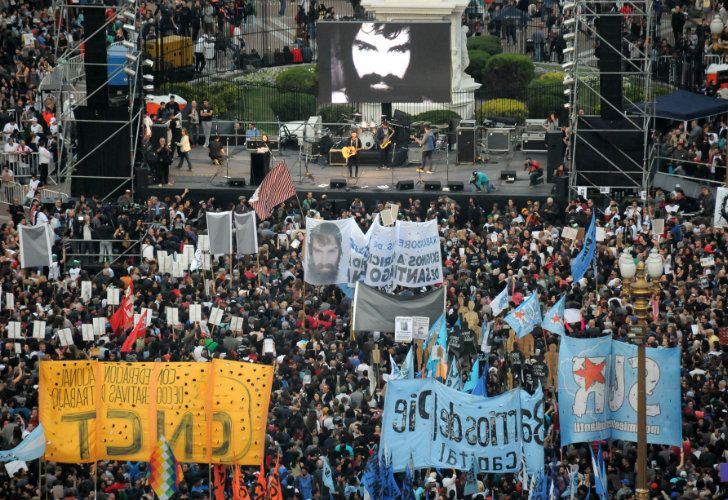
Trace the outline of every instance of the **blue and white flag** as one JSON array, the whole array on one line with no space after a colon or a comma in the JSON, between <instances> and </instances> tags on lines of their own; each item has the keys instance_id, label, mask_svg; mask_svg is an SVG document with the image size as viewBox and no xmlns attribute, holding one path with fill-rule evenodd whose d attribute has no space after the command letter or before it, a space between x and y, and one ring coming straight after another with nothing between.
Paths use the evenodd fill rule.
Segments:
<instances>
[{"instance_id":1,"label":"blue and white flag","mask_svg":"<svg viewBox=\"0 0 728 500\"><path fill-rule=\"evenodd\" d=\"M450 367L447 374L447 378L445 381L445 385L448 387L459 391L463 389L463 384L461 376L457 359L455 356L452 356Z\"/></svg>"},{"instance_id":2,"label":"blue and white flag","mask_svg":"<svg viewBox=\"0 0 728 500\"><path fill-rule=\"evenodd\" d=\"M414 352L411 346L405 359L403 368L401 370L401 379L412 379L415 377L414 358Z\"/></svg>"},{"instance_id":3,"label":"blue and white flag","mask_svg":"<svg viewBox=\"0 0 728 500\"><path fill-rule=\"evenodd\" d=\"M476 358L472 366L468 381L464 385L462 389L464 393L465 392L471 393L475 387L480 377L480 359Z\"/></svg>"},{"instance_id":4,"label":"blue and white flag","mask_svg":"<svg viewBox=\"0 0 728 500\"><path fill-rule=\"evenodd\" d=\"M592 446L589 446L592 460L592 466L595 482L595 488L600 500L606 500L608 497L608 480L606 472L606 466L602 454L601 445L599 445L596 455Z\"/></svg>"},{"instance_id":5,"label":"blue and white flag","mask_svg":"<svg viewBox=\"0 0 728 500\"><path fill-rule=\"evenodd\" d=\"M21 461L31 461L42 457L45 451L46 441L43 427L40 423L30 434L13 449L0 451L0 462Z\"/></svg>"},{"instance_id":6,"label":"blue and white flag","mask_svg":"<svg viewBox=\"0 0 728 500\"><path fill-rule=\"evenodd\" d=\"M445 316L444 312L430 327L427 338L422 347L423 351L426 351L433 339L442 337L447 335L446 326Z\"/></svg>"},{"instance_id":7,"label":"blue and white flag","mask_svg":"<svg viewBox=\"0 0 728 500\"><path fill-rule=\"evenodd\" d=\"M363 486L372 498L380 498L382 486L380 481L379 464L379 453L375 453L370 456L361 480Z\"/></svg>"},{"instance_id":8,"label":"blue and white flag","mask_svg":"<svg viewBox=\"0 0 728 500\"><path fill-rule=\"evenodd\" d=\"M486 369L481 377L479 377L473 390L471 395L478 396L488 397L487 389L488 368L486 364Z\"/></svg>"},{"instance_id":9,"label":"blue and white flag","mask_svg":"<svg viewBox=\"0 0 728 500\"><path fill-rule=\"evenodd\" d=\"M465 496L474 495L478 492L477 473L477 463L474 457L471 461L471 465L467 472L465 485L463 493Z\"/></svg>"},{"instance_id":10,"label":"blue and white flag","mask_svg":"<svg viewBox=\"0 0 728 500\"><path fill-rule=\"evenodd\" d=\"M523 337L529 334L536 326L540 325L542 321L540 305L537 295L533 293L513 311L506 316L505 320L516 333L518 337Z\"/></svg>"},{"instance_id":11,"label":"blue and white flag","mask_svg":"<svg viewBox=\"0 0 728 500\"><path fill-rule=\"evenodd\" d=\"M335 490L332 470L329 463L327 456L322 456L323 467L322 470L322 480L324 485L329 491L329 495L331 496Z\"/></svg>"},{"instance_id":12,"label":"blue and white flag","mask_svg":"<svg viewBox=\"0 0 728 500\"><path fill-rule=\"evenodd\" d=\"M565 335L564 319L565 315L564 312L566 295L564 294L546 313L541 324L542 329L547 330L558 335Z\"/></svg>"},{"instance_id":13,"label":"blue and white flag","mask_svg":"<svg viewBox=\"0 0 728 500\"><path fill-rule=\"evenodd\" d=\"M536 471L531 477L530 484L528 485L529 491L528 500L548 500L548 479L543 467Z\"/></svg>"},{"instance_id":14,"label":"blue and white flag","mask_svg":"<svg viewBox=\"0 0 728 500\"><path fill-rule=\"evenodd\" d=\"M580 252L573 260L571 264L571 270L573 282L578 282L585 274L594 257L596 246L595 213L593 211L591 222L585 236L584 243Z\"/></svg>"},{"instance_id":15,"label":"blue and white flag","mask_svg":"<svg viewBox=\"0 0 728 500\"><path fill-rule=\"evenodd\" d=\"M509 285L507 283L503 290L492 300L490 304L492 315L494 317L498 316L502 311L508 307L510 298L508 292Z\"/></svg>"},{"instance_id":16,"label":"blue and white flag","mask_svg":"<svg viewBox=\"0 0 728 500\"><path fill-rule=\"evenodd\" d=\"M402 495L401 500L415 500L415 497L413 487L412 469L408 466L405 470L405 476L403 482L402 489L401 487Z\"/></svg>"},{"instance_id":17,"label":"blue and white flag","mask_svg":"<svg viewBox=\"0 0 728 500\"><path fill-rule=\"evenodd\" d=\"M392 455L390 450L386 449L379 456L380 460L379 467L379 472L381 488L381 500L394 500L399 498L401 494L400 489L395 480L394 475L394 471L392 463Z\"/></svg>"},{"instance_id":18,"label":"blue and white flag","mask_svg":"<svg viewBox=\"0 0 728 500\"><path fill-rule=\"evenodd\" d=\"M610 336L586 339L562 336L559 353L558 392L562 447L572 443L616 439L636 442L637 418L637 346L612 340ZM680 348L648 348L646 353L647 431L648 443L675 446L680 446L682 442L682 429L680 387Z\"/></svg>"},{"instance_id":19,"label":"blue and white flag","mask_svg":"<svg viewBox=\"0 0 728 500\"><path fill-rule=\"evenodd\" d=\"M386 382L403 378L401 371L391 354L390 355L390 374L384 374L382 378Z\"/></svg>"}]
</instances>

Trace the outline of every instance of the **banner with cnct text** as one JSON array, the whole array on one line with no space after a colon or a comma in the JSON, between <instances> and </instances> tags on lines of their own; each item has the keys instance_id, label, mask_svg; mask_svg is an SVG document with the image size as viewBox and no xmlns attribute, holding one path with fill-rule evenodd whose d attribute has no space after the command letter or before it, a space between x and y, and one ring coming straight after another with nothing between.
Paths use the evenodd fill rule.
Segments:
<instances>
[{"instance_id":1,"label":"banner with cnct text","mask_svg":"<svg viewBox=\"0 0 728 500\"><path fill-rule=\"evenodd\" d=\"M90 361L49 361L40 363L39 410L47 441L45 460L65 463L86 463L98 460L119 460L148 461L160 434L164 434L178 461L223 464L258 465L263 460L265 429L274 367L258 364L215 360L210 363L109 363Z\"/></svg>"}]
</instances>

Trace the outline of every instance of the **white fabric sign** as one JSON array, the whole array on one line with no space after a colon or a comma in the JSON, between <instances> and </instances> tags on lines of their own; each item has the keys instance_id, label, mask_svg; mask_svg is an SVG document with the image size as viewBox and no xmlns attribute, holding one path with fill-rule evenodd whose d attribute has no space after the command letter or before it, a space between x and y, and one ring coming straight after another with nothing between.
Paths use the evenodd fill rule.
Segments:
<instances>
[{"instance_id":1,"label":"white fabric sign","mask_svg":"<svg viewBox=\"0 0 728 500\"><path fill-rule=\"evenodd\" d=\"M713 225L716 227L728 227L728 187L719 187L716 191L716 202L714 214L714 220Z\"/></svg>"},{"instance_id":2,"label":"white fabric sign","mask_svg":"<svg viewBox=\"0 0 728 500\"><path fill-rule=\"evenodd\" d=\"M413 336L413 332L414 324L413 317L409 316L396 316L395 319L395 342L412 342Z\"/></svg>"}]
</instances>

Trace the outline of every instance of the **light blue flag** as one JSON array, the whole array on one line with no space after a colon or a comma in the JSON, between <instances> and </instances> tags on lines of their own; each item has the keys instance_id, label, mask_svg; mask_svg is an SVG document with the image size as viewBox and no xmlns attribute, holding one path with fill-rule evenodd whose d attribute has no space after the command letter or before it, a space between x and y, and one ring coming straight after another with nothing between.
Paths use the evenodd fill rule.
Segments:
<instances>
[{"instance_id":1,"label":"light blue flag","mask_svg":"<svg viewBox=\"0 0 728 500\"><path fill-rule=\"evenodd\" d=\"M477 467L475 458L473 457L471 461L471 465L467 472L464 488L463 494L466 496L471 495L476 495L478 486L477 481Z\"/></svg>"},{"instance_id":2,"label":"light blue flag","mask_svg":"<svg viewBox=\"0 0 728 500\"><path fill-rule=\"evenodd\" d=\"M592 466L595 482L595 488L600 500L606 500L608 496L606 467L602 455L601 445L599 445L597 454L595 455L593 448L589 445L592 461Z\"/></svg>"},{"instance_id":3,"label":"light blue flag","mask_svg":"<svg viewBox=\"0 0 728 500\"><path fill-rule=\"evenodd\" d=\"M503 290L492 300L490 304L492 315L494 317L498 316L502 311L508 307L510 299L508 291L509 286L507 283Z\"/></svg>"},{"instance_id":4,"label":"light blue flag","mask_svg":"<svg viewBox=\"0 0 728 500\"><path fill-rule=\"evenodd\" d=\"M518 337L523 337L529 334L536 326L540 325L542 321L540 303L535 293L533 293L514 310L505 317L505 320L516 333Z\"/></svg>"},{"instance_id":5,"label":"light blue flag","mask_svg":"<svg viewBox=\"0 0 728 500\"><path fill-rule=\"evenodd\" d=\"M580 280L585 274L594 257L596 247L595 214L593 211L591 222L585 236L584 243L580 252L574 259L571 264L571 270L573 281L576 282Z\"/></svg>"},{"instance_id":6,"label":"light blue flag","mask_svg":"<svg viewBox=\"0 0 728 500\"><path fill-rule=\"evenodd\" d=\"M390 374L386 377L382 377L386 379L385 381L393 380L397 380L403 378L399 367L395 361L391 354L389 354L391 367Z\"/></svg>"},{"instance_id":7,"label":"light blue flag","mask_svg":"<svg viewBox=\"0 0 728 500\"><path fill-rule=\"evenodd\" d=\"M410 348L404 362L404 369L401 370L401 378L406 379L414 379L415 375L414 360L414 352L412 346Z\"/></svg>"},{"instance_id":8,"label":"light blue flag","mask_svg":"<svg viewBox=\"0 0 728 500\"><path fill-rule=\"evenodd\" d=\"M329 462L326 456L322 456L323 467L322 470L322 480L324 485L329 491L329 495L331 496L335 490L332 470L330 466Z\"/></svg>"},{"instance_id":9,"label":"light blue flag","mask_svg":"<svg viewBox=\"0 0 728 500\"><path fill-rule=\"evenodd\" d=\"M559 352L558 391L562 447L572 443L614 439L636 442L637 372L637 346L612 340L610 336L587 339L580 339L562 336ZM682 428L680 390L680 348L648 348L646 353L647 385L647 443L674 446L680 446L682 442Z\"/></svg>"},{"instance_id":10,"label":"light blue flag","mask_svg":"<svg viewBox=\"0 0 728 500\"><path fill-rule=\"evenodd\" d=\"M354 288L350 287L347 283L341 283L337 285L339 288L343 293L345 297L349 299L353 299L354 292Z\"/></svg>"},{"instance_id":11,"label":"light blue flag","mask_svg":"<svg viewBox=\"0 0 728 500\"><path fill-rule=\"evenodd\" d=\"M481 396L486 397L488 396L487 391L487 383L488 369L486 364L486 369L484 372L483 376L479 377L477 382L472 392L472 395L477 396Z\"/></svg>"},{"instance_id":12,"label":"light blue flag","mask_svg":"<svg viewBox=\"0 0 728 500\"><path fill-rule=\"evenodd\" d=\"M435 322L430 328L427 338L423 345L423 351L427 350L431 341L437 336L439 337L446 334L446 327L445 316L443 313Z\"/></svg>"},{"instance_id":13,"label":"light blue flag","mask_svg":"<svg viewBox=\"0 0 728 500\"><path fill-rule=\"evenodd\" d=\"M464 385L462 389L463 392L471 393L475 387L480 377L480 359L476 358L475 362L473 364L468 381Z\"/></svg>"},{"instance_id":14,"label":"light blue flag","mask_svg":"<svg viewBox=\"0 0 728 500\"><path fill-rule=\"evenodd\" d=\"M481 351L485 353L485 354L489 354L491 350L489 343L490 329L490 323L484 318L481 330Z\"/></svg>"},{"instance_id":15,"label":"light blue flag","mask_svg":"<svg viewBox=\"0 0 728 500\"><path fill-rule=\"evenodd\" d=\"M31 461L42 457L45 451L46 441L43 427L40 423L24 440L11 450L0 451L0 462L21 461Z\"/></svg>"},{"instance_id":16,"label":"light blue flag","mask_svg":"<svg viewBox=\"0 0 728 500\"><path fill-rule=\"evenodd\" d=\"M445 383L446 386L456 390L462 390L463 386L462 379L459 369L457 359L454 355L451 360L450 366Z\"/></svg>"},{"instance_id":17,"label":"light blue flag","mask_svg":"<svg viewBox=\"0 0 728 500\"><path fill-rule=\"evenodd\" d=\"M558 335L565 335L564 318L565 301L566 295L564 294L546 313L541 324L542 329L547 330Z\"/></svg>"}]
</instances>

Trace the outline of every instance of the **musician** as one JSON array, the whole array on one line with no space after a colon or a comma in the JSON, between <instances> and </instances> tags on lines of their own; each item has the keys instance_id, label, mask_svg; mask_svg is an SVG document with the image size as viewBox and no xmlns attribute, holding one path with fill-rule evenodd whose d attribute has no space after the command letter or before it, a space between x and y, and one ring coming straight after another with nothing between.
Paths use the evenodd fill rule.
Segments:
<instances>
[{"instance_id":1,"label":"musician","mask_svg":"<svg viewBox=\"0 0 728 500\"><path fill-rule=\"evenodd\" d=\"M351 131L351 136L348 142L347 147L355 148L352 154L347 158L348 176L350 179L352 176L352 167L356 168L355 169L355 177L358 178L359 161L358 152L362 147L362 142L358 137L358 133L355 131Z\"/></svg>"},{"instance_id":2,"label":"musician","mask_svg":"<svg viewBox=\"0 0 728 500\"><path fill-rule=\"evenodd\" d=\"M393 139L394 130L390 128L387 121L383 120L380 127L377 130L375 136L375 142L379 150L380 158L378 170L387 169L389 161L388 161L390 152L392 151L393 145L392 139Z\"/></svg>"},{"instance_id":3,"label":"musician","mask_svg":"<svg viewBox=\"0 0 728 500\"><path fill-rule=\"evenodd\" d=\"M540 182L543 175L543 168L538 161L528 158L524 163L524 170L528 171L530 180L530 186L536 186Z\"/></svg>"},{"instance_id":4,"label":"musician","mask_svg":"<svg viewBox=\"0 0 728 500\"><path fill-rule=\"evenodd\" d=\"M433 155L435 148L435 139L434 134L429 125L425 125L423 138L420 139L413 137L416 143L422 147L421 168L418 169L418 172L426 172L432 175L433 171ZM427 168L427 164L429 161L429 171Z\"/></svg>"}]
</instances>

